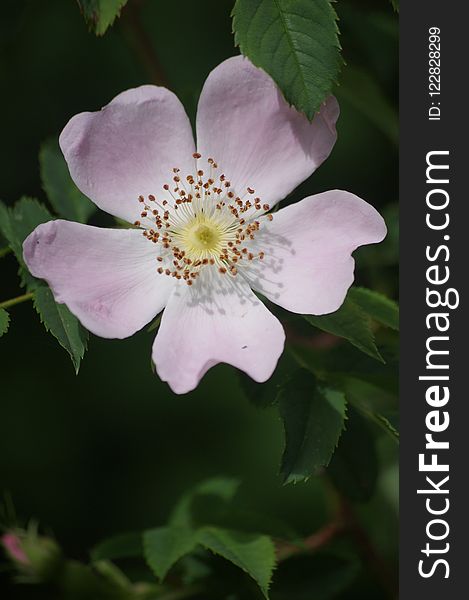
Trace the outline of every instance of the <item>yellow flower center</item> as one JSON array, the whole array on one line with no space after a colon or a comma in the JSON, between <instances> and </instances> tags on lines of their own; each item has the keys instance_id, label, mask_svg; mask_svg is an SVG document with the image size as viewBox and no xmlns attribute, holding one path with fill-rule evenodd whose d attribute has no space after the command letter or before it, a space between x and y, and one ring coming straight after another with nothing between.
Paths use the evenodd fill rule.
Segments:
<instances>
[{"instance_id":1,"label":"yellow flower center","mask_svg":"<svg viewBox=\"0 0 469 600\"><path fill-rule=\"evenodd\" d=\"M184 281L190 286L197 279L202 268L209 265L217 267L219 273L235 276L240 268L254 260L264 258L264 251L251 252L249 247L261 224L255 217L271 208L254 195L256 190L248 187L241 197L237 196L224 174L217 175L217 165L211 157L207 159L209 173L206 180L198 162L202 155L195 153L195 172L182 179L178 168L173 169L173 187L168 184L163 185L163 197L159 198L152 194L145 198L139 195L139 201L142 205L141 217L144 221L136 221L135 225L144 228L143 235L159 248L157 272ZM270 213L267 218L272 219Z\"/></svg>"},{"instance_id":2,"label":"yellow flower center","mask_svg":"<svg viewBox=\"0 0 469 600\"><path fill-rule=\"evenodd\" d=\"M195 222L193 225L188 227L185 237L185 244L188 253L196 253L206 251L215 252L221 240L222 236L220 230L215 224L208 221L201 223Z\"/></svg>"}]
</instances>

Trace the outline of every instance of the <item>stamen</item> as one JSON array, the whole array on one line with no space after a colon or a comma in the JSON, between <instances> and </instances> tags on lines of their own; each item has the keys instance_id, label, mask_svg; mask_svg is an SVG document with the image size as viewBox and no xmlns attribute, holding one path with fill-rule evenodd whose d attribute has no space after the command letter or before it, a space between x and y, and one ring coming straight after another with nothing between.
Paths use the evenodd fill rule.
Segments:
<instances>
[{"instance_id":1,"label":"stamen","mask_svg":"<svg viewBox=\"0 0 469 600\"><path fill-rule=\"evenodd\" d=\"M217 174L218 166L213 157L207 158L208 170L207 177L199 162L202 157L197 151L193 155L195 162L194 174L183 174L177 166L172 169L171 179L175 188L168 183L164 184L162 198L158 200L152 193L147 198L156 208L146 205L144 196L140 195L137 200L143 205L140 215L150 226L142 225L142 221L135 221L135 227L144 227L143 236L160 248L155 260L162 265L157 267L156 272L183 281L188 285L193 285L203 268L216 266L221 275L237 276L245 258L250 262L264 259L265 251L251 251L247 244L254 239L261 226L260 220L253 221L254 213L249 214L251 210L267 212L270 208L268 204L262 204L258 196L252 200L245 198L246 194L252 196L256 191L248 186L241 197L237 196L225 174ZM268 213L267 218L271 221L273 216Z\"/></svg>"}]
</instances>

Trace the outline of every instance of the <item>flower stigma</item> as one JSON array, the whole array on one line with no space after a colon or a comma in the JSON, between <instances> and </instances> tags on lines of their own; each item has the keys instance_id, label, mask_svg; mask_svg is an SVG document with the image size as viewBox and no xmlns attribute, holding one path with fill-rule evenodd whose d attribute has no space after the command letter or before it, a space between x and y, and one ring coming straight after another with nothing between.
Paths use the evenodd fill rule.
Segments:
<instances>
[{"instance_id":1,"label":"flower stigma","mask_svg":"<svg viewBox=\"0 0 469 600\"><path fill-rule=\"evenodd\" d=\"M160 198L151 194L146 198L140 194L138 200L143 206L140 216L142 220L135 221L135 226L143 228L143 235L151 242L158 246L157 272L184 281L189 285L193 284L203 268L209 266L216 267L220 274L237 275L239 268L255 260L264 260L265 252L257 250L253 252L248 246L262 225L254 217L270 210L269 204L261 204L260 198L254 196L256 190L247 187L243 196L237 196L225 174L217 175L218 166L213 158L208 158L209 173L206 177L199 164L200 154L194 152L195 174L182 177L178 168L173 168L172 185L165 184ZM268 213L267 218L272 221L272 215Z\"/></svg>"}]
</instances>

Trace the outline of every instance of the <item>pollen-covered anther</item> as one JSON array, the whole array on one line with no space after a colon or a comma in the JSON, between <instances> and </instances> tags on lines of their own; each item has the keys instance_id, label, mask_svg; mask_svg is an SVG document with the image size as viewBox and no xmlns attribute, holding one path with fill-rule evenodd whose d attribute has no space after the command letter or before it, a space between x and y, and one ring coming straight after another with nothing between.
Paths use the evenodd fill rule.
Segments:
<instances>
[{"instance_id":1,"label":"pollen-covered anther","mask_svg":"<svg viewBox=\"0 0 469 600\"><path fill-rule=\"evenodd\" d=\"M156 272L193 285L204 268L216 267L216 272L222 275L236 276L244 262L247 268L247 261L262 260L266 254L262 251L253 251L249 247L261 225L259 221L252 218L251 210L266 211L270 209L269 204L262 204L259 196L250 201L244 196L256 194L252 187L245 188L246 192L241 197L236 194L225 174L217 174L218 166L212 156L206 160L207 169L200 153L196 152L192 155L195 160L193 173L185 174L177 167L172 168L171 178L173 186L166 182L162 187L163 193L157 198L152 194L148 195L148 201L154 204L151 208L145 202L144 196L139 196L138 201L143 204L141 215L142 221L136 221L134 225L144 228L143 235L160 249L156 258L159 264Z\"/></svg>"}]
</instances>

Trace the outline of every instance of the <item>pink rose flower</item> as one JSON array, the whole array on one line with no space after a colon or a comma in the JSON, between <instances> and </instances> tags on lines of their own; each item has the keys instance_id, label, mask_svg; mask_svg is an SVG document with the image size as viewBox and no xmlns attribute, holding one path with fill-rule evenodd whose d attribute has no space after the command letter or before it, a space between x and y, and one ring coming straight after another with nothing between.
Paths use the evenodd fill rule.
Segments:
<instances>
[{"instance_id":1,"label":"pink rose flower","mask_svg":"<svg viewBox=\"0 0 469 600\"><path fill-rule=\"evenodd\" d=\"M24 258L32 274L47 281L58 303L65 303L89 331L106 338L128 338L164 310L152 354L158 375L178 394L193 390L210 367L222 362L236 366L260 383L270 377L283 350L285 335L281 324L254 294L255 290L290 312L320 315L338 310L353 280L354 262L351 253L360 245L381 242L387 231L383 220L374 208L350 192L336 190L310 196L273 214L268 213L327 158L336 140L335 125L339 112L336 100L330 96L312 122L287 104L271 78L240 55L223 62L209 74L200 97L196 122L197 148L185 110L175 95L165 88L147 85L121 93L100 111L77 114L68 122L59 139L74 183L101 209L138 226L132 229L104 229L56 219L40 226L24 241Z\"/></svg>"}]
</instances>

